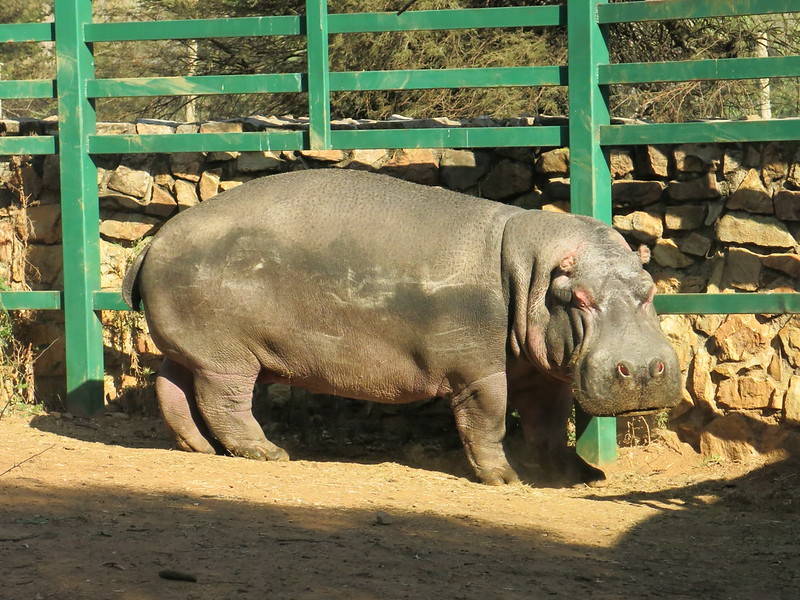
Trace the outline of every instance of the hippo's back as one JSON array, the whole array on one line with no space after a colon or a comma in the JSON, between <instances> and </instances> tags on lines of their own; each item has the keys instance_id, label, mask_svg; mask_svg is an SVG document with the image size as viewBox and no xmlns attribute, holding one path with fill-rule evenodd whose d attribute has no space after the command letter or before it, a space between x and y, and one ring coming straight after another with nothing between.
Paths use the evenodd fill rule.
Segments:
<instances>
[{"instance_id":1,"label":"hippo's back","mask_svg":"<svg viewBox=\"0 0 800 600\"><path fill-rule=\"evenodd\" d=\"M159 235L165 241L169 238L191 242L194 247L206 245L231 230L268 232L276 243L283 243L309 251L326 249L348 243L357 244L362 253L378 252L383 261L395 257L402 262L424 263L435 257L447 260L447 271L459 266L467 267L476 250L493 244L506 219L520 209L438 188L423 186L386 176L341 169L318 169L281 174L253 180L213 198L171 219Z\"/></svg>"}]
</instances>

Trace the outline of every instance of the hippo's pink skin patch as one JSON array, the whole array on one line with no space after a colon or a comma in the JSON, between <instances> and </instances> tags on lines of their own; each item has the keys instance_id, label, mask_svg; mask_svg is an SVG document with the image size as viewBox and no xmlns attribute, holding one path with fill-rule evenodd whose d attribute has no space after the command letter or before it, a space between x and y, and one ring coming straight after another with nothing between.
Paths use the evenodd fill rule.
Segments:
<instances>
[{"instance_id":1,"label":"hippo's pink skin patch","mask_svg":"<svg viewBox=\"0 0 800 600\"><path fill-rule=\"evenodd\" d=\"M576 287L573 291L573 296L578 307L584 309L593 310L597 308L597 305L590 291L581 287Z\"/></svg>"}]
</instances>

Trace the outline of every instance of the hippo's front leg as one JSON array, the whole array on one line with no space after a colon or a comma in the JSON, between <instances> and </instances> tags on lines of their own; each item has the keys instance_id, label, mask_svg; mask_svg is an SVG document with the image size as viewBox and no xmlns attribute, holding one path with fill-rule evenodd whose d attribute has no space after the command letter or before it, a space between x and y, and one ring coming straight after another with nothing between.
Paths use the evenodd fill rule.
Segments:
<instances>
[{"instance_id":1,"label":"hippo's front leg","mask_svg":"<svg viewBox=\"0 0 800 600\"><path fill-rule=\"evenodd\" d=\"M503 446L505 427L507 385L505 373L496 373L468 384L451 398L451 405L459 434L465 449L467 458L479 479L484 483L491 485L516 482L519 478L508 462Z\"/></svg>"},{"instance_id":2,"label":"hippo's front leg","mask_svg":"<svg viewBox=\"0 0 800 600\"><path fill-rule=\"evenodd\" d=\"M574 483L578 482L596 486L605 479L605 474L600 470L587 463L576 453L575 448L567 446L567 426L573 404L573 394L569 384L535 372L531 369L525 376L512 378L508 396L509 405L518 411L525 440L541 467L552 477Z\"/></svg>"}]
</instances>

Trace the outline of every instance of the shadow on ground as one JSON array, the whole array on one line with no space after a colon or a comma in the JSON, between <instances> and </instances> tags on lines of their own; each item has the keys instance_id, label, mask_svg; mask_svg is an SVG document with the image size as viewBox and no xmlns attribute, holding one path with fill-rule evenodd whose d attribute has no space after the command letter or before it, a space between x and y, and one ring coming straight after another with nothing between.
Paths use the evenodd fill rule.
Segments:
<instances>
[{"instance_id":1,"label":"shadow on ground","mask_svg":"<svg viewBox=\"0 0 800 600\"><path fill-rule=\"evenodd\" d=\"M643 556L647 558L638 562L640 573L651 581L652 592L667 598L794 599L800 594L800 448L798 433L785 427L766 424L761 420L740 414L746 428L730 429L724 440L737 443L755 443L752 434L757 432L757 439L770 439L769 450L781 458L737 477L721 476L715 479L699 478L697 482L650 491L627 491L620 493L590 493L583 497L601 506L611 502L650 507L659 510L658 516L646 520L623 535L615 545L613 552L621 561L631 561ZM736 431L747 432L747 440L735 435Z\"/></svg>"},{"instance_id":2,"label":"shadow on ground","mask_svg":"<svg viewBox=\"0 0 800 600\"><path fill-rule=\"evenodd\" d=\"M377 523L375 511L276 505L267 498L257 504L210 496L187 494L144 494L114 488L58 489L37 485L36 479L20 479L4 487L0 507L0 561L4 572L3 599L44 598L161 600L167 598L217 599L240 598L383 598L610 598L796 598L800 583L800 561L797 550L800 528L797 517L798 480L785 464L778 464L729 483L708 483L651 493L628 493L610 497L595 496L584 519L591 528L591 510L603 510L605 503L648 503L661 511L604 548L561 542L545 521L515 528L484 524L477 515L455 518L411 512L393 512L386 525ZM737 491L774 482L778 477L790 496L744 499ZM164 569L193 575L198 582L169 581L158 577ZM721 498L714 503L707 497L716 494Z\"/></svg>"},{"instance_id":3,"label":"shadow on ground","mask_svg":"<svg viewBox=\"0 0 800 600\"><path fill-rule=\"evenodd\" d=\"M375 511L304 508L243 503L220 498L189 495L143 495L112 489L94 489L89 493L13 485L4 490L0 560L6 573L2 598L134 598L141 600L188 598L529 598L531 594L560 595L565 590L588 595L598 580L617 581L621 575L605 555L554 541L538 526L517 530L485 526L470 517L463 520L413 513L394 513L387 525L377 524ZM165 569L195 575L197 584L163 580L158 574ZM49 548L58 550L50 553L40 550L46 540Z\"/></svg>"},{"instance_id":4,"label":"shadow on ground","mask_svg":"<svg viewBox=\"0 0 800 600\"><path fill-rule=\"evenodd\" d=\"M51 464L63 486L38 478L35 467L3 478L0 499L0 559L5 577L0 596L3 600L41 598L150 600L175 598L201 600L262 598L295 599L457 599L576 598L795 599L800 589L800 460L787 451L785 459L735 478L722 478L658 487L645 480L639 491L623 483L604 491L532 490L526 518L485 520L479 510L488 489L443 476L431 478L438 491L464 495L463 513L451 509L460 505L456 494L443 510L391 508L388 516L378 513L393 491L383 495L379 484L359 489L358 494L375 494L369 509L319 503L307 494L287 503L293 481L271 471L273 479L243 500L238 494L255 489L242 467L249 463L230 459L231 470L192 471L216 459L187 455L190 460L176 460L170 452L159 457L191 471L176 476L179 483L168 492L149 487L105 485L69 469L69 459L57 454L65 464ZM323 485L345 496L353 491L333 475L357 467L314 467ZM499 506L513 499L513 488L495 488L489 501ZM110 460L134 459L145 478L149 460L124 450ZM193 575L196 583L162 579L158 573L166 570ZM200 494L204 486L216 493ZM614 523L616 517L632 526Z\"/></svg>"},{"instance_id":5,"label":"shadow on ground","mask_svg":"<svg viewBox=\"0 0 800 600\"><path fill-rule=\"evenodd\" d=\"M800 557L798 542L800 530L800 461L796 457L762 467L739 478L710 481L653 492L628 492L617 495L587 496L599 503L617 502L654 507L660 510L659 516L646 520L623 536L614 547L614 554L624 561L646 556L638 564L641 575L649 579L654 592L665 598L794 599L800 594Z\"/></svg>"}]
</instances>

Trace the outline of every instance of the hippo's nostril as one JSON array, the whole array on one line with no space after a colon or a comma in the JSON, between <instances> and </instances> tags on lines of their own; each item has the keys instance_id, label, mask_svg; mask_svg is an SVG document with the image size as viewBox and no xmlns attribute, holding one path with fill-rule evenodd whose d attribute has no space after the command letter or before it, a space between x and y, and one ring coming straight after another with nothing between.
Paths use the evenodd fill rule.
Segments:
<instances>
[{"instance_id":1,"label":"hippo's nostril","mask_svg":"<svg viewBox=\"0 0 800 600\"><path fill-rule=\"evenodd\" d=\"M650 373L651 377L658 377L662 375L665 371L665 366L664 362L658 359L656 359L651 362L650 367Z\"/></svg>"},{"instance_id":2,"label":"hippo's nostril","mask_svg":"<svg viewBox=\"0 0 800 600\"><path fill-rule=\"evenodd\" d=\"M631 378L631 371L630 367L627 363L623 362L619 362L616 367L618 373L621 377L626 378Z\"/></svg>"}]
</instances>

